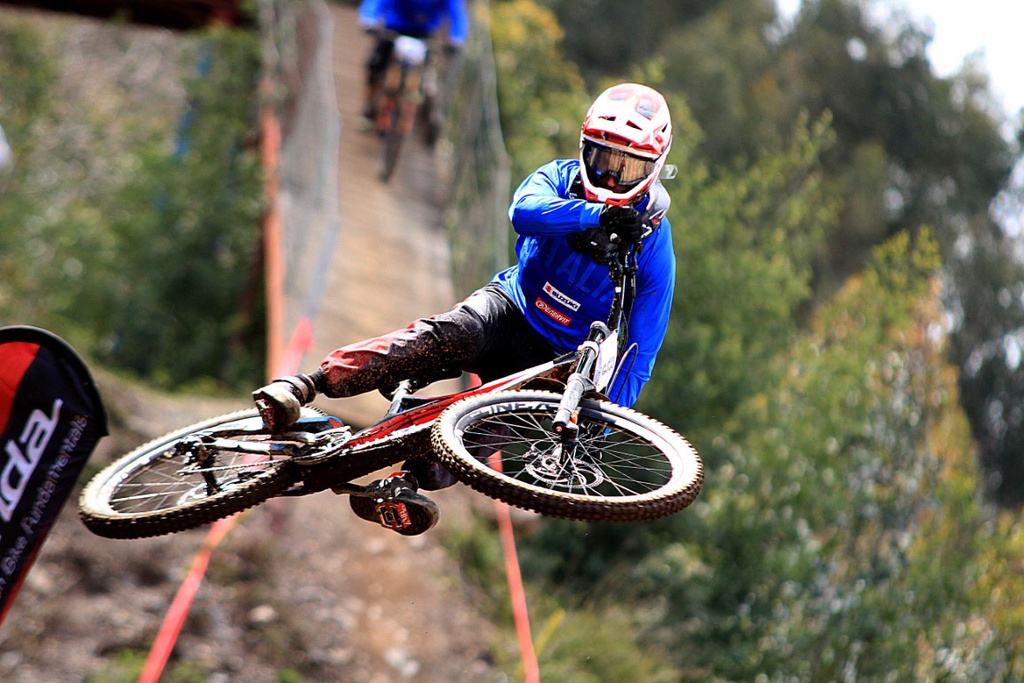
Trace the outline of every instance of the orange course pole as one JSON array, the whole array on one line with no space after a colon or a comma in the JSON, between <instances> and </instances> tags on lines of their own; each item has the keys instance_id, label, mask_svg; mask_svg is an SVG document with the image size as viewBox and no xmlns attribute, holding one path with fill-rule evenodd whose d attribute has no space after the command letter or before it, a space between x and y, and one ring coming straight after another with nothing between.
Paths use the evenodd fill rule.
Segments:
<instances>
[{"instance_id":1,"label":"orange course pole","mask_svg":"<svg viewBox=\"0 0 1024 683\"><path fill-rule=\"evenodd\" d=\"M265 176L265 196L267 204L264 220L264 243L267 332L267 349L266 370L269 381L279 372L283 357L284 306L283 301L284 271L281 252L282 232L279 199L279 168L281 137L280 122L269 100L271 85L265 80L261 88L265 102L262 107L260 117L261 141L261 155Z\"/></svg>"}]
</instances>

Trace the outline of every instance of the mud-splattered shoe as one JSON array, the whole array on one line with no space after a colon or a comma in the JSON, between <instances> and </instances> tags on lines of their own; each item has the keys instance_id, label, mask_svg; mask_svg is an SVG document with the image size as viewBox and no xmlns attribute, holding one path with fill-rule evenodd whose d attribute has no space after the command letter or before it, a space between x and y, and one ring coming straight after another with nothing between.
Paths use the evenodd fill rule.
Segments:
<instances>
[{"instance_id":1,"label":"mud-splattered shoe","mask_svg":"<svg viewBox=\"0 0 1024 683\"><path fill-rule=\"evenodd\" d=\"M366 493L362 495L356 494L350 495L350 505L357 516L403 535L410 536L422 534L434 526L439 518L439 509L435 502L417 492L417 484L414 477L405 472L397 472L384 479L375 481L368 485Z\"/></svg>"}]
</instances>

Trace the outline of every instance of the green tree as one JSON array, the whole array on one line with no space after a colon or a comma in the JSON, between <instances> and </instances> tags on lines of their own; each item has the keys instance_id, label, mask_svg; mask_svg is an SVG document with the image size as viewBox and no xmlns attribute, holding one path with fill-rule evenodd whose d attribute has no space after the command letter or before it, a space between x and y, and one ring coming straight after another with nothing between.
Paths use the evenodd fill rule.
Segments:
<instances>
[{"instance_id":1,"label":"green tree","mask_svg":"<svg viewBox=\"0 0 1024 683\"><path fill-rule=\"evenodd\" d=\"M577 156L580 125L590 103L581 78L575 66L564 58L561 45L564 34L553 13L531 0L504 0L492 4L491 27L495 56L502 127L512 164L512 177L514 186L541 165L556 158L573 158Z\"/></svg>"},{"instance_id":2,"label":"green tree","mask_svg":"<svg viewBox=\"0 0 1024 683\"><path fill-rule=\"evenodd\" d=\"M775 379L764 393L751 397L737 412L724 440L727 459L693 511L699 520L678 521L679 539L645 561L651 575L639 582L666 604L665 618L688 631L675 645L681 661L703 662L725 680L750 680L765 674L768 680L912 679L917 668L942 661L941 649L953 646L957 623L981 616L971 594L970 570L981 525L973 489L950 474L971 460L965 420L958 418L954 375L942 362L937 245L925 236L915 245L904 235L878 251L874 263L814 317L812 329L765 370ZM963 674L951 657L937 676ZM985 671L987 653L963 670ZM950 524L962 525L962 533L941 535ZM935 636L928 649L922 649L922 633Z\"/></svg>"},{"instance_id":3,"label":"green tree","mask_svg":"<svg viewBox=\"0 0 1024 683\"><path fill-rule=\"evenodd\" d=\"M932 34L902 14L894 13L882 23L871 17L864 3L853 0L809 0L803 3L792 27L779 26L774 5L721 0L677 15L653 1L637 8L638 13L666 18L650 31L642 52L622 52L635 58L615 64L597 60L611 74L660 70L665 91L684 93L704 136L700 150L713 174L787 137L802 112L831 116L836 141L822 160L823 183L842 198L839 221L821 237L814 266L813 288L818 300L825 300L865 265L874 247L893 235L931 225L941 247L948 285L943 294L955 324L949 351L961 374L961 397L981 448L987 494L1003 504L1019 505L1024 499L1024 388L1017 368L1024 308L1014 283L1024 279L1024 270L997 210L1013 190L1010 173L1021 158L1020 140L1006 140L1000 130L1008 123L993 103L986 74L971 65L949 78L934 75L926 53ZM591 11L591 3L554 3L564 20L571 12L576 30L566 46L572 58L592 60L586 37L601 34L599 14ZM622 36L643 34L626 30Z\"/></svg>"},{"instance_id":4,"label":"green tree","mask_svg":"<svg viewBox=\"0 0 1024 683\"><path fill-rule=\"evenodd\" d=\"M780 45L780 63L787 65L785 86L796 90L792 106L816 112L826 110L832 112L838 142L827 161L830 174L854 189L863 148L870 145L883 153L884 185L880 192L864 193L860 202L872 202L875 215L881 206L884 231L880 233L877 220L859 222L855 213L842 222L831 246L827 271L836 283L859 267L875 243L903 229L914 230L925 224L933 226L947 263L953 253L953 245L961 235L978 229L971 227L1007 181L1015 159L1015 149L1000 136L1001 121L989 104L986 76L969 71L947 79L933 76L925 51L932 36L903 17L894 17L885 27L873 24L860 4L846 0L819 0L803 4L794 29ZM848 204L853 205L857 195L847 192Z\"/></svg>"},{"instance_id":5,"label":"green tree","mask_svg":"<svg viewBox=\"0 0 1024 683\"><path fill-rule=\"evenodd\" d=\"M0 121L12 150L13 166L6 171L0 171L0 321L24 319L25 294L37 294L45 278L34 266L43 247L34 233L39 221L28 230L21 229L31 216L43 213L45 195L40 180L32 171L32 162L42 141L40 137L45 128L38 122L50 120L53 111L52 100L48 97L57 77L56 63L37 47L43 38L33 27L23 22L4 22L0 27L0 80L3 84L3 95L0 99Z\"/></svg>"},{"instance_id":6,"label":"green tree","mask_svg":"<svg viewBox=\"0 0 1024 683\"><path fill-rule=\"evenodd\" d=\"M725 456L720 443L731 413L757 393L770 390L774 376L762 371L792 343L799 306L809 298L810 265L816 236L834 217L816 169L816 159L830 136L824 121L807 127L784 149L766 153L748 168L736 168L714 179L690 157L699 143L699 134L681 100L670 103L681 144L673 147L672 159L680 164L679 176L669 184L674 199L670 216L677 248L679 275L669 334L639 408L666 421L689 437L702 452L709 467L709 483L718 480ZM529 540L523 555L528 574L542 576L572 595L616 595L625 600L636 598L640 585L644 600L636 604L637 634L646 633L656 615L678 610L690 620L709 608L702 604L695 615L689 608L706 589L698 587L703 566L686 547L689 542L700 545L690 511L673 519L634 525L588 525L548 522ZM659 598L654 595L664 583L663 566L679 571L678 584ZM716 538L758 554L737 529L733 537L725 530ZM746 565L739 561L726 571L733 582ZM674 651L680 643L663 642L667 651Z\"/></svg>"},{"instance_id":7,"label":"green tree","mask_svg":"<svg viewBox=\"0 0 1024 683\"><path fill-rule=\"evenodd\" d=\"M245 140L255 140L257 76L259 65L258 41L253 36L231 30L215 30L184 57L187 63L207 64L187 82L190 110L175 150L168 153L166 139L158 139L135 155L139 174L123 187L106 217L117 252L109 252L85 278L92 314L89 321L99 342L99 359L163 384L175 385L206 377L229 383L251 384L260 375L262 340L261 319L243 307L247 288L256 284L250 273L260 245L262 204L262 177L256 148ZM246 352L236 355L235 339L247 339ZM131 301L130 306L114 305L114 301ZM125 253L133 255L127 263L119 257Z\"/></svg>"},{"instance_id":8,"label":"green tree","mask_svg":"<svg viewBox=\"0 0 1024 683\"><path fill-rule=\"evenodd\" d=\"M972 217L970 226L955 244L949 279L949 305L955 325L951 346L953 359L960 369L959 382L965 410L969 416L980 450L980 461L985 472L982 484L987 495L1000 504L1019 508L1024 502L1024 377L1021 372L1021 350L1024 346L1024 268L1019 258L1019 236L1007 232L984 210Z\"/></svg>"},{"instance_id":9,"label":"green tree","mask_svg":"<svg viewBox=\"0 0 1024 683\"><path fill-rule=\"evenodd\" d=\"M263 340L260 317L242 309L243 289L251 280L250 268L259 245L262 185L255 149L256 77L259 66L259 40L254 34L223 30L173 39L149 38L160 45L134 50L132 67L117 68L127 45L139 45L129 26L107 25L86 31L72 22L6 20L0 31L0 73L13 95L0 100L0 117L18 156L14 170L0 179L0 320L52 328L94 358L167 385L204 378L249 384L260 375ZM135 65L140 58L157 62L162 76L153 83L141 79ZM86 59L66 46L70 34L77 44L97 43ZM87 72L91 88L81 89L79 71ZM189 101L177 97L175 87L184 85ZM87 59L96 59L109 68L95 69Z\"/></svg>"},{"instance_id":10,"label":"green tree","mask_svg":"<svg viewBox=\"0 0 1024 683\"><path fill-rule=\"evenodd\" d=\"M763 388L767 378L755 372L789 345L802 307L810 300L811 267L820 236L835 219L835 203L824 186L819 159L831 138L826 121L799 129L788 146L774 152L768 150L750 166L727 169L712 179L700 165L683 157L679 179L668 184L673 195L672 223L677 254L677 284L668 333L652 380L641 396L640 408L683 430L701 444L709 442L740 403ZM693 138L682 125L683 140ZM682 110L675 108L677 121Z\"/></svg>"},{"instance_id":11,"label":"green tree","mask_svg":"<svg viewBox=\"0 0 1024 683\"><path fill-rule=\"evenodd\" d=\"M775 18L774 4L763 0L752 2L730 0L719 2L701 15L663 31L662 43L646 59L662 66L666 89L684 94L705 136L701 148L702 155L713 168L727 167L739 159L754 159L762 147L777 147L798 121L799 112L787 110L788 120L782 123L783 95L774 70L776 54L766 35ZM821 110L815 110L814 117L821 116Z\"/></svg>"},{"instance_id":12,"label":"green tree","mask_svg":"<svg viewBox=\"0 0 1024 683\"><path fill-rule=\"evenodd\" d=\"M570 59L580 67L589 82L595 83L612 75L628 73L635 65L643 63L657 52L662 42L676 27L699 18L721 4L721 0L634 0L630 3L611 0L544 0L544 4L554 10L560 25L568 29L565 44L566 51Z\"/></svg>"},{"instance_id":13,"label":"green tree","mask_svg":"<svg viewBox=\"0 0 1024 683\"><path fill-rule=\"evenodd\" d=\"M794 30L781 47L791 84L798 89L800 107L833 111L839 143L828 161L830 172L843 189L847 209L818 271L822 292L859 268L866 253L881 237L931 224L942 250L948 285L943 295L954 322L949 353L960 371L961 396L981 450L986 493L1002 504L1020 505L1024 498L1024 424L1024 403L1016 342L1024 317L1018 284L1024 277L1024 268L996 210L1011 187L1011 172L1021 155L1020 145L1004 139L999 128L1005 122L992 104L986 74L970 67L948 79L933 76L925 51L932 36L899 16L884 27L871 25L858 4L839 0L804 3Z\"/></svg>"},{"instance_id":14,"label":"green tree","mask_svg":"<svg viewBox=\"0 0 1024 683\"><path fill-rule=\"evenodd\" d=\"M669 98L678 132L671 159L682 171L669 185L680 272L671 330L640 407L691 436L709 464L706 488L692 508L670 519L639 525L584 525L546 521L524 539L520 556L537 592L600 615L597 596L613 596L628 608L618 614L622 637L672 655L681 680L1018 680L1023 674L1019 519L982 508L971 431L983 417L990 430L982 455L998 440L1010 455L1024 411L1018 404L1022 289L1014 243L989 212L1019 151L999 136L999 117L987 106L985 77L969 71L945 80L933 76L924 53L929 35L900 17L884 28L872 24L858 2L808 1L792 32L779 29L769 8L724 1L691 16L653 28L639 58L583 67L591 84L632 77L659 87ZM547 3L579 18L564 45L572 57L604 16L589 10L603 3ZM628 35L626 20L603 30Z\"/></svg>"}]
</instances>

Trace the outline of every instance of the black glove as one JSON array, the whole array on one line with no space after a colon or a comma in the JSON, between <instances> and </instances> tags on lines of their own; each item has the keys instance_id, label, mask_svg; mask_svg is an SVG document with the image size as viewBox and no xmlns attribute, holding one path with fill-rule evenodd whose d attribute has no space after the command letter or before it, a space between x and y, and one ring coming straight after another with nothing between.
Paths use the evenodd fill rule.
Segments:
<instances>
[{"instance_id":1,"label":"black glove","mask_svg":"<svg viewBox=\"0 0 1024 683\"><path fill-rule=\"evenodd\" d=\"M281 431L293 424L299 419L301 406L309 403L316 397L318 392L315 375L300 375L280 378L253 392L252 396L266 428L273 432Z\"/></svg>"},{"instance_id":2,"label":"black glove","mask_svg":"<svg viewBox=\"0 0 1024 683\"><path fill-rule=\"evenodd\" d=\"M599 224L614 242L622 244L639 244L644 231L642 215L633 208L626 206L605 205L602 209L599 216Z\"/></svg>"},{"instance_id":3,"label":"black glove","mask_svg":"<svg viewBox=\"0 0 1024 683\"><path fill-rule=\"evenodd\" d=\"M588 254L599 264L606 265L612 262L618 250L618 245L612 241L605 229L600 227L596 227L582 231L571 233L569 237L569 244L576 251Z\"/></svg>"}]
</instances>

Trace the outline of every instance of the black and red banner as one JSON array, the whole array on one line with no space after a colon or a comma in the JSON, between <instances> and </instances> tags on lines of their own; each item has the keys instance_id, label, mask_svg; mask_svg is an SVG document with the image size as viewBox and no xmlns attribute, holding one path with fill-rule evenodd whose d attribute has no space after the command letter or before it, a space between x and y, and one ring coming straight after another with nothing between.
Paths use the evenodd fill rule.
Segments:
<instances>
[{"instance_id":1,"label":"black and red banner","mask_svg":"<svg viewBox=\"0 0 1024 683\"><path fill-rule=\"evenodd\" d=\"M6 615L42 543L70 494L83 467L98 441L107 434L106 418L101 399L85 364L66 342L49 332L32 326L0 327L0 624Z\"/></svg>"}]
</instances>

